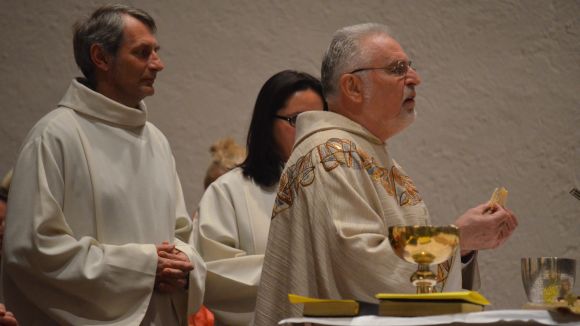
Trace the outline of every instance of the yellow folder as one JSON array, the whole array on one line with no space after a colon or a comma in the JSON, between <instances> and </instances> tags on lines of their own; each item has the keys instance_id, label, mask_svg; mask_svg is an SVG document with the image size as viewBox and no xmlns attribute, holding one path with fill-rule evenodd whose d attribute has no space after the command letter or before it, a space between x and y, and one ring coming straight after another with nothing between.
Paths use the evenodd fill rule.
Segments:
<instances>
[{"instance_id":1,"label":"yellow folder","mask_svg":"<svg viewBox=\"0 0 580 326\"><path fill-rule=\"evenodd\" d=\"M488 305L489 301L482 295L477 292L471 291L466 291L462 292L448 292L440 293L418 294L380 293L375 296L380 300L378 311L378 315L384 316L410 317L475 312L483 311L484 305Z\"/></svg>"},{"instance_id":2,"label":"yellow folder","mask_svg":"<svg viewBox=\"0 0 580 326\"><path fill-rule=\"evenodd\" d=\"M376 298L380 300L396 300L419 301L423 300L426 301L434 301L438 300L449 301L463 301L480 305L489 305L490 303L483 295L475 291L460 291L456 292L452 292L432 293L420 294L398 293L380 293L375 295Z\"/></svg>"},{"instance_id":3,"label":"yellow folder","mask_svg":"<svg viewBox=\"0 0 580 326\"><path fill-rule=\"evenodd\" d=\"M292 294L288 294L289 301L293 304L304 304L303 316L355 316L359 314L359 303L354 300L341 300L325 299L313 298Z\"/></svg>"}]
</instances>

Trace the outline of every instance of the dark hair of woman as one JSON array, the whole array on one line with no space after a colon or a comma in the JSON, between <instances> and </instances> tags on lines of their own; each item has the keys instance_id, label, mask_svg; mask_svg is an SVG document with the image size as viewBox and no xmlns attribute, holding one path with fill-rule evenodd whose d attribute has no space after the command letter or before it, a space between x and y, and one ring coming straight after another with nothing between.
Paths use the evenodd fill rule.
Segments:
<instances>
[{"instance_id":1,"label":"dark hair of woman","mask_svg":"<svg viewBox=\"0 0 580 326\"><path fill-rule=\"evenodd\" d=\"M244 176L252 178L258 184L265 187L275 185L279 181L284 164L279 154L273 135L274 120L276 113L286 105L290 97L297 91L312 90L320 96L324 104L324 110L328 109L322 93L322 86L318 79L306 73L289 70L285 70L276 74L266 81L259 93L255 105L247 137L247 157L241 165Z\"/></svg>"}]
</instances>

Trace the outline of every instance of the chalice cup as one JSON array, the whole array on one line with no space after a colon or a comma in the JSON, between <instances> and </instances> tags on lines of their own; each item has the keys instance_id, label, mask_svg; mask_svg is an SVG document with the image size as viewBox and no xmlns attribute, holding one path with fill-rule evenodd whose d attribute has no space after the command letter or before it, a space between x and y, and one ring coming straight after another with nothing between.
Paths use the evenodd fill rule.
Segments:
<instances>
[{"instance_id":1,"label":"chalice cup","mask_svg":"<svg viewBox=\"0 0 580 326\"><path fill-rule=\"evenodd\" d=\"M400 258L408 262L418 265L417 271L410 278L411 282L416 288L418 293L433 293L433 287L436 283L436 275L431 271L429 266L433 264L439 264L445 261L453 255L456 247L459 243L459 229L453 225L445 226L393 226L388 229L388 235L391 246L396 255Z\"/></svg>"}]
</instances>

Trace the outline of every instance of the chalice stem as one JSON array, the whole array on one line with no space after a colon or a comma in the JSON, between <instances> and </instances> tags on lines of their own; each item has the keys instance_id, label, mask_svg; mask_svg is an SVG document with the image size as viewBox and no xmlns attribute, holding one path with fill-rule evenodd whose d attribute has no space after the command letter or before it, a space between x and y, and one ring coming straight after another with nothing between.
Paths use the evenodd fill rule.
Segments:
<instances>
[{"instance_id":1,"label":"chalice stem","mask_svg":"<svg viewBox=\"0 0 580 326\"><path fill-rule=\"evenodd\" d=\"M434 273L430 269L428 264L418 264L418 268L416 272L411 276L411 281L416 288L418 294L423 293L433 293L433 287L436 283L436 277Z\"/></svg>"}]
</instances>

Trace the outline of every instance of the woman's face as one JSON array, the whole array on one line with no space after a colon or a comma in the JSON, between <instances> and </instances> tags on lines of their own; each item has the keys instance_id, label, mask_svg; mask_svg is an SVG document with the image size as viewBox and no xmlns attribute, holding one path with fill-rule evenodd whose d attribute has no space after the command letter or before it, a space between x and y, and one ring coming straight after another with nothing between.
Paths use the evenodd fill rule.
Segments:
<instances>
[{"instance_id":1,"label":"woman's face","mask_svg":"<svg viewBox=\"0 0 580 326\"><path fill-rule=\"evenodd\" d=\"M290 118L294 117L300 113L307 111L319 110L323 110L323 100L316 92L310 89L295 92L288 100L285 106L279 110L276 114L278 117ZM274 118L273 134L281 159L285 162L287 161L291 153L295 139L295 127L291 125L289 121L279 118Z\"/></svg>"}]
</instances>

